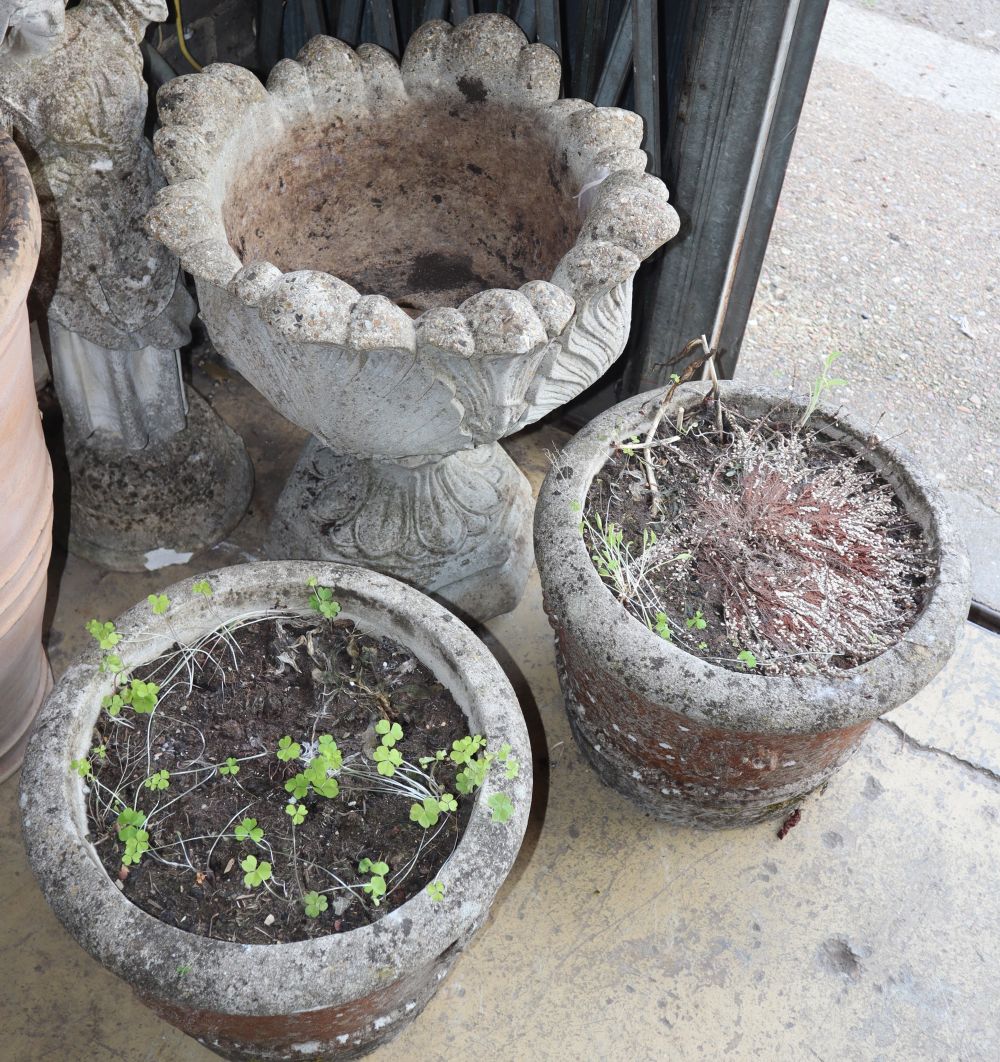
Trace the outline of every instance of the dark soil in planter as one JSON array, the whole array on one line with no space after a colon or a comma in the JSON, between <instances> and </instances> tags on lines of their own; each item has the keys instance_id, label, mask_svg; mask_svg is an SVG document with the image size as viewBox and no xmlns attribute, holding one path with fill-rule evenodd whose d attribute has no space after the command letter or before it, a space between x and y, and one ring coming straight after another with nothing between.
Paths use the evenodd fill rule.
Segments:
<instances>
[{"instance_id":1,"label":"dark soil in planter","mask_svg":"<svg viewBox=\"0 0 1000 1062\"><path fill-rule=\"evenodd\" d=\"M719 433L716 403L709 394L701 407L686 411L681 430L675 420L658 425L653 448L643 449L645 434L617 445L590 487L584 514L584 538L606 585L632 614L685 650L726 668L769 674L815 674L853 667L884 652L914 623L923 606L925 588L935 569L933 551L886 481L848 445L771 415L751 421L728 407L723 412L723 432ZM655 507L645 458L648 453L659 497Z\"/></svg>"},{"instance_id":2,"label":"dark soil in planter","mask_svg":"<svg viewBox=\"0 0 1000 1062\"><path fill-rule=\"evenodd\" d=\"M361 788L370 783L339 773L340 795L330 799L311 793L301 801L309 814L293 832L284 782L305 769L305 758L283 762L276 757L279 740L287 735L304 748L324 733L332 735L348 764L368 763L379 741L374 724L383 719L401 725L404 735L397 746L411 765L469 733L467 720L451 695L413 655L395 642L359 632L350 621L290 618L259 621L235 630L233 647L219 642L211 656L194 662L189 693L187 669L150 715L139 715L124 707L116 722L103 711L93 736L95 746L106 745L105 760L93 756L94 777L105 789L91 783L88 801L90 836L109 874L136 905L168 924L216 939L257 944L299 940L345 931L373 922L426 887L452 853L468 821L475 797L455 793L455 765L448 760L432 768L445 789L458 797L458 811L428 830L409 820L413 798ZM150 815L150 849L137 865L124 868L116 818L120 805L101 809L109 790L119 790L125 803ZM370 876L357 873L363 857L389 864L388 890L379 907L360 892ZM306 916L301 896L336 885L322 867L359 890L328 892L328 908L316 917ZM273 878L264 886L246 887L240 861L251 854L272 864ZM233 838L234 826L255 817L269 848ZM169 788L156 792L142 786L145 779L162 768L170 771ZM134 677L163 683L162 660L134 670ZM236 776L204 768L224 763L230 756L240 761ZM411 868L401 881L393 882L394 873Z\"/></svg>"}]
</instances>

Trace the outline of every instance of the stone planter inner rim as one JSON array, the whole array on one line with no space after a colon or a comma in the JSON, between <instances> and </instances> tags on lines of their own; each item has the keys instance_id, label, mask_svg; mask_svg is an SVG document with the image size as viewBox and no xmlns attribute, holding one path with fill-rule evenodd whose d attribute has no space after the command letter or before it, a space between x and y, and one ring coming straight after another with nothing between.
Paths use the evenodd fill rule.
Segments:
<instances>
[{"instance_id":1,"label":"stone planter inner rim","mask_svg":"<svg viewBox=\"0 0 1000 1062\"><path fill-rule=\"evenodd\" d=\"M564 448L545 492L545 508L565 506L564 518L556 511L536 528L536 553L545 552L539 566L546 569L543 586L558 602L556 609L571 637L580 642L584 654L629 668L626 681L651 701L684 703L686 712L704 723L738 731L808 733L865 723L915 694L926 683L927 657L939 657L939 668L952 652L942 633L956 631L968 608L968 566L963 544L938 489L898 447L878 440L870 447L871 431L840 411L821 404L810 423L857 449L864 447L866 459L887 479L937 551L938 572L918 619L896 644L864 664L827 676L764 676L723 669L664 641L618 603L596 571L579 530L579 513L569 509L574 500L584 508L593 478L607 461L609 442L641 432L663 391L654 390L625 401L594 420ZM751 415L779 408L800 416L803 405L779 393L723 381L722 400ZM700 402L710 385L693 383L680 386L667 410ZM869 698L858 696L863 690L875 694Z\"/></svg>"},{"instance_id":2,"label":"stone planter inner rim","mask_svg":"<svg viewBox=\"0 0 1000 1062\"><path fill-rule=\"evenodd\" d=\"M581 224L575 190L571 191L567 167L528 109L477 103L411 101L389 114L372 114L348 123L338 116L326 121L312 120L288 128L281 139L255 158L228 188L222 210L229 242L243 264L268 261L284 273L312 270L334 275L365 295L384 295L414 315L433 306L453 306L488 288L517 288L531 280L549 279L559 261L572 248Z\"/></svg>"},{"instance_id":3,"label":"stone planter inner rim","mask_svg":"<svg viewBox=\"0 0 1000 1062\"><path fill-rule=\"evenodd\" d=\"M464 834L436 879L446 884L445 899L434 904L423 891L372 925L346 932L292 943L249 945L214 940L167 925L131 903L112 883L85 835L87 819L81 781L69 768L71 759L87 754L107 679L99 673L100 651L88 648L69 670L44 706L22 772L21 802L26 824L25 839L36 875L53 882L60 862L73 867L73 888L47 893L57 913L84 947L139 991L162 996L162 987L148 967L191 967L171 987L171 1002L207 1010L250 1015L296 1012L333 1006L381 987L426 963L464 936L485 915L493 890L481 880L499 829L512 831L515 853L526 824L531 794L531 757L523 717L505 675L483 644L444 608L396 580L350 566L321 562L264 562L207 572L215 593L208 603L190 591L197 577L167 587L172 632L154 621L145 602L121 616L122 647L142 644L141 660L153 659L180 636L187 639L252 608L269 607L297 592L305 570L333 588L346 616L369 630L388 634L415 652L449 688L477 731L484 732L484 715L490 714L490 734L509 740L523 767L518 779L500 782L493 771L480 791ZM68 685L95 707L67 728L60 694ZM512 820L502 827L490 822L489 795L506 791L516 805ZM37 849L30 821L39 814L59 816L58 829L41 854ZM241 575L247 569L268 570L268 592L248 590ZM457 677L472 667L480 673L480 683L470 699ZM336 973L351 963L351 978L342 985ZM378 942L392 934L391 960ZM323 977L302 976L305 970L324 970ZM440 640L441 650L429 649Z\"/></svg>"},{"instance_id":4,"label":"stone planter inner rim","mask_svg":"<svg viewBox=\"0 0 1000 1062\"><path fill-rule=\"evenodd\" d=\"M219 63L170 81L157 94L162 125L155 138L156 154L171 184L159 192L146 224L195 277L227 291L283 334L310 341L336 343L367 352L379 332L392 337L384 346L417 349L414 331L439 306L423 311L409 327L392 320L392 302L367 304L360 336L344 326L362 296L356 288L328 272L306 268L284 273L272 260L243 262L229 241L234 219L223 215L235 175L252 165L258 139L281 140L305 120L326 122L333 116L390 115L431 99L450 107L468 104L467 82L493 79L486 90L491 104L535 117L558 158L569 166L570 200L582 226L569 250L534 290L495 287L481 291L458 307L445 307L472 333L465 357L476 353L478 330L489 336L485 354L495 355L497 318L509 319L505 353L525 355L571 327L574 307L634 276L640 261L676 233L679 223L662 181L646 173L642 120L632 112L559 97L560 61L542 44L529 45L516 24L502 15L474 15L454 29L444 22L426 22L410 40L401 65L381 48L362 44L356 52L332 38L314 37L295 60L284 60L272 70L266 88L246 69Z\"/></svg>"}]
</instances>

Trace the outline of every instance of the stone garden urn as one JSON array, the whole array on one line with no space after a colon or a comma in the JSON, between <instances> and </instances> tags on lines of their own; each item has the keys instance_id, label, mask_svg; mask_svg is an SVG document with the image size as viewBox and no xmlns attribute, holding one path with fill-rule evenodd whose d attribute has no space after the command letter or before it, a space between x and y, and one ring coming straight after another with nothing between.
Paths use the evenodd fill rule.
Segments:
<instances>
[{"instance_id":1,"label":"stone garden urn","mask_svg":"<svg viewBox=\"0 0 1000 1062\"><path fill-rule=\"evenodd\" d=\"M528 43L513 21L499 15L479 15L454 28L443 22L428 22L412 36L401 64L381 48L316 37L297 56L276 65L265 87L246 69L220 64L166 84L157 97L162 124L154 146L171 186L161 190L146 223L195 277L203 315L215 345L285 416L313 434L280 500L268 545L272 555L334 559L368 566L404 579L474 617L486 618L514 607L531 564L529 484L496 442L572 398L602 375L621 354L629 332L633 278L641 262L677 232L678 222L661 181L645 173L642 119L630 112L559 97L560 64L552 50Z\"/></svg>"}]
</instances>

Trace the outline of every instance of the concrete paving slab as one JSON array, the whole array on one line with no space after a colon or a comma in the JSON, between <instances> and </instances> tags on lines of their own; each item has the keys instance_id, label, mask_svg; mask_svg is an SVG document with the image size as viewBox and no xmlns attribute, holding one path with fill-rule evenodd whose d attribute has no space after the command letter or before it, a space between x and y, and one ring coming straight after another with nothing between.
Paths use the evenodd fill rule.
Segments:
<instances>
[{"instance_id":1,"label":"concrete paving slab","mask_svg":"<svg viewBox=\"0 0 1000 1062\"><path fill-rule=\"evenodd\" d=\"M916 697L884 718L915 744L945 753L1000 780L1000 675L995 668L1000 637L982 628L967 624L951 665Z\"/></svg>"}]
</instances>

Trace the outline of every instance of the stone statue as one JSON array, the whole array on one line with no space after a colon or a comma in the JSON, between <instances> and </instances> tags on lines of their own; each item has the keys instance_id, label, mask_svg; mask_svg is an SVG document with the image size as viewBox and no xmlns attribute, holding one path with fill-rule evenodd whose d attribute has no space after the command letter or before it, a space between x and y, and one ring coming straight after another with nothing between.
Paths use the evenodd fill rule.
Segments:
<instances>
[{"instance_id":1,"label":"stone statue","mask_svg":"<svg viewBox=\"0 0 1000 1062\"><path fill-rule=\"evenodd\" d=\"M194 303L183 284L176 257L144 231L143 220L156 191L165 183L144 133L148 97L139 45L148 23L167 18L166 0L87 0L64 12L62 0L0 0L0 118L14 133L27 158L39 198L43 224L43 248L32 294L46 313L54 382L64 415L72 485L71 544L75 551L114 568L148 567L147 553L165 549L172 553L191 552L215 541L233 526L245 508L250 488L250 469L242 444L196 394L186 396L177 349L189 341ZM204 480L207 495L190 483L190 508L175 492L178 477L189 479L193 472ZM126 512L115 499L123 472L133 489ZM146 491L144 527L136 528L135 490Z\"/></svg>"}]
</instances>

